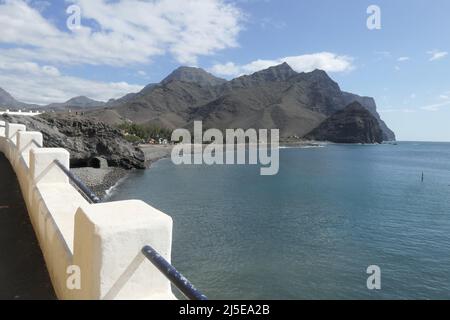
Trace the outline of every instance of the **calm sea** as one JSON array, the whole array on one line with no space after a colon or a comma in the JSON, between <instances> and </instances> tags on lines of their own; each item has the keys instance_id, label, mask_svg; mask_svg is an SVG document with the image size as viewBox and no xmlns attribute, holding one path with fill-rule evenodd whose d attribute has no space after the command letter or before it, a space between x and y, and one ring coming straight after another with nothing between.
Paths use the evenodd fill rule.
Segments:
<instances>
[{"instance_id":1,"label":"calm sea","mask_svg":"<svg viewBox=\"0 0 450 320\"><path fill-rule=\"evenodd\" d=\"M136 198L144 200L173 217L174 225L173 264L211 299L311 299L450 298L450 143L411 143L392 145L368 146L332 145L322 148L300 149L284 149L280 151L280 173L276 176L260 176L258 166L174 166L169 159L156 163L151 170L134 173L117 188L112 200ZM368 275L366 270L371 264L381 267L381 290L369 291L366 285ZM421 183L422 171L425 179Z\"/></svg>"}]
</instances>

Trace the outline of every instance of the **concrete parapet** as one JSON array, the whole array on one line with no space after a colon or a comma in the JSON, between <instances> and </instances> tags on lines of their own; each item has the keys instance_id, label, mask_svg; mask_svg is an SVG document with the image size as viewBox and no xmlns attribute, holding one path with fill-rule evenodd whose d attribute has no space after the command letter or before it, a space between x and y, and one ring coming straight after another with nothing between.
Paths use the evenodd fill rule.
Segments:
<instances>
[{"instance_id":1,"label":"concrete parapet","mask_svg":"<svg viewBox=\"0 0 450 320\"><path fill-rule=\"evenodd\" d=\"M142 255L141 250L145 245L152 245L166 260L170 261L172 241L172 219L160 211L141 201L135 200L96 204L89 204L86 200L71 184L68 177L54 161L59 161L64 167L69 169L70 155L67 150L59 148L42 148L44 138L40 132L27 132L24 125L0 122L0 149L10 161L18 179L31 221L39 242L55 292L59 299L176 299L171 291L170 281ZM71 277L79 276L80 287L70 285ZM79 275L72 272L79 269Z\"/></svg>"},{"instance_id":2,"label":"concrete parapet","mask_svg":"<svg viewBox=\"0 0 450 320\"><path fill-rule=\"evenodd\" d=\"M32 178L36 184L45 183L69 183L69 178L55 163L56 160L60 161L66 168L70 168L70 155L67 150L59 148L41 148L39 149L32 149L30 152L30 173Z\"/></svg>"},{"instance_id":3,"label":"concrete parapet","mask_svg":"<svg viewBox=\"0 0 450 320\"><path fill-rule=\"evenodd\" d=\"M18 132L17 141L17 145L18 151L23 158L26 164L29 166L30 156L30 151L33 149L38 149L43 147L43 137L42 133L38 132L30 132L22 131Z\"/></svg>"},{"instance_id":4,"label":"concrete parapet","mask_svg":"<svg viewBox=\"0 0 450 320\"><path fill-rule=\"evenodd\" d=\"M89 299L173 299L170 284L162 273L146 260L140 250L148 243L155 248L166 260L170 261L172 234L172 221L170 217L141 201L132 200L83 206L78 209L75 219L74 263L79 266L82 273L82 284L80 293Z\"/></svg>"},{"instance_id":5,"label":"concrete parapet","mask_svg":"<svg viewBox=\"0 0 450 320\"><path fill-rule=\"evenodd\" d=\"M26 131L26 126L21 124L16 124L6 123L5 130L5 134L6 138L10 140L14 145L17 145L17 133L20 131Z\"/></svg>"}]
</instances>

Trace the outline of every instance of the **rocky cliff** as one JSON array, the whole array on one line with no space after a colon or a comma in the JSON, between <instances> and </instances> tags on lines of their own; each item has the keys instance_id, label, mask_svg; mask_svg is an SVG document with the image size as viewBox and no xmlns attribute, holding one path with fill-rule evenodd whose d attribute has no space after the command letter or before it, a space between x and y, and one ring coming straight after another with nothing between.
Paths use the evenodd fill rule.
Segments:
<instances>
[{"instance_id":1,"label":"rocky cliff","mask_svg":"<svg viewBox=\"0 0 450 320\"><path fill-rule=\"evenodd\" d=\"M358 102L354 102L345 108L332 115L323 122L315 129L313 131L306 135L306 138L319 141L328 141L338 143L379 143L383 142L383 133L379 123L375 116Z\"/></svg>"},{"instance_id":2,"label":"rocky cliff","mask_svg":"<svg viewBox=\"0 0 450 320\"><path fill-rule=\"evenodd\" d=\"M2 120L9 122L25 124L29 131L39 131L43 133L45 147L58 147L67 149L70 153L72 167L82 167L89 166L94 162L98 162L98 157L105 159L109 166L130 169L136 168L141 169L145 168L144 154L140 149L136 148L124 139L121 133L117 130L103 123L92 121L88 119L82 119L76 116L49 114L45 114L35 117L12 116L4 115Z\"/></svg>"},{"instance_id":3,"label":"rocky cliff","mask_svg":"<svg viewBox=\"0 0 450 320\"><path fill-rule=\"evenodd\" d=\"M301 138L315 128L328 117L355 101L371 112L380 124L384 140L395 140L395 135L382 120L377 112L375 102L372 98L362 97L341 91L339 85L329 77L322 69L302 74L295 71L286 63L228 81L215 77L200 69L184 67L178 69L160 83L148 86L138 94L128 97L123 103L90 112L88 116L108 123L120 123L127 119L140 124L147 123L158 126L173 129L182 127L191 128L193 121L202 120L205 127L223 129L231 128L280 129L281 138L296 136Z\"/></svg>"},{"instance_id":4,"label":"rocky cliff","mask_svg":"<svg viewBox=\"0 0 450 320\"><path fill-rule=\"evenodd\" d=\"M391 130L381 118L377 110L377 106L375 100L371 97L362 97L351 93L343 92L343 96L345 100L346 105L350 104L353 102L357 102L370 111L373 116L379 121L380 127L383 132L383 141L395 141L396 139L395 133Z\"/></svg>"}]
</instances>

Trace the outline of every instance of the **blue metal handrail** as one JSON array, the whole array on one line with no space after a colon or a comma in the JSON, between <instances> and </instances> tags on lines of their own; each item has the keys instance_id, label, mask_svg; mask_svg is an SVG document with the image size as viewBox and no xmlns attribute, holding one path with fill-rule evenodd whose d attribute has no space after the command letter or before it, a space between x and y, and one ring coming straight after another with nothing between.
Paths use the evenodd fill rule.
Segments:
<instances>
[{"instance_id":1,"label":"blue metal handrail","mask_svg":"<svg viewBox=\"0 0 450 320\"><path fill-rule=\"evenodd\" d=\"M99 197L88 187L77 177L58 160L53 161L69 178L75 185L78 189L82 191L85 197L92 203L100 203L101 201Z\"/></svg>"},{"instance_id":2,"label":"blue metal handrail","mask_svg":"<svg viewBox=\"0 0 450 320\"><path fill-rule=\"evenodd\" d=\"M148 245L142 248L142 252L147 259L165 276L169 279L172 284L174 284L177 289L187 298L191 300L207 300L209 299L198 290L179 272L166 260L154 249Z\"/></svg>"}]
</instances>

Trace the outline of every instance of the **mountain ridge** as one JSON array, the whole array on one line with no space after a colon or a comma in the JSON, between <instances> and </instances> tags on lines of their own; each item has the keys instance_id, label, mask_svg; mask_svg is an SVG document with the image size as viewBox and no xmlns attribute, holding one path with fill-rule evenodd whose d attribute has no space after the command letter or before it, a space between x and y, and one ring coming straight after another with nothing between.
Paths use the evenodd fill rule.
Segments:
<instances>
[{"instance_id":1,"label":"mountain ridge","mask_svg":"<svg viewBox=\"0 0 450 320\"><path fill-rule=\"evenodd\" d=\"M65 101L67 102L59 103L53 103L43 107L44 109L51 110L55 110L76 109L80 109L91 108L102 107L106 105L106 103L101 101L97 101L89 98L85 96L78 96Z\"/></svg>"},{"instance_id":2,"label":"mountain ridge","mask_svg":"<svg viewBox=\"0 0 450 320\"><path fill-rule=\"evenodd\" d=\"M200 68L193 67L181 66L175 70L160 82L162 84L166 84L172 81L176 81L189 82L196 83L202 86L213 86L220 85L227 82L226 80L217 77Z\"/></svg>"},{"instance_id":3,"label":"mountain ridge","mask_svg":"<svg viewBox=\"0 0 450 320\"><path fill-rule=\"evenodd\" d=\"M205 127L224 129L229 128L255 128L280 129L281 137L304 136L324 121L353 102L358 102L376 118L382 130L384 140L395 140L395 135L381 118L374 99L342 91L339 86L325 71L316 69L310 72L296 72L286 62L248 75L244 75L228 81L214 76L203 69L191 67L178 67L158 84L149 84L138 93L130 93L118 99L112 99L105 103L82 96L73 98L63 103L50 104L41 108L59 111L70 109L81 110L87 117L110 124L120 124L127 120L140 124L150 124L171 129L183 127L190 128L195 120L203 121ZM4 94L6 101L8 96Z\"/></svg>"},{"instance_id":4,"label":"mountain ridge","mask_svg":"<svg viewBox=\"0 0 450 320\"><path fill-rule=\"evenodd\" d=\"M0 89L0 106L3 106L12 109L30 109L39 107L37 105L24 103L17 100L9 93L5 90L1 88Z\"/></svg>"},{"instance_id":5,"label":"mountain ridge","mask_svg":"<svg viewBox=\"0 0 450 320\"><path fill-rule=\"evenodd\" d=\"M182 67L175 70L159 84L153 84L137 94L124 103L107 108L107 117L103 116L101 110L91 111L89 115L101 121L117 124L128 120L141 124L149 124L173 129L182 127L191 128L194 120L202 120L205 127L222 129L231 128L268 128L266 129L279 128L282 137L303 136L319 125L324 120L355 101L359 102L377 118L383 130L384 140L395 140L395 135L386 125L376 110L376 104L373 98L363 97L342 91L337 83L323 69L299 73L293 70L286 62L254 73L216 84L208 83L202 78L197 82L197 74L209 77L207 72L198 68ZM194 75L187 75L191 71Z\"/></svg>"}]
</instances>

